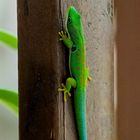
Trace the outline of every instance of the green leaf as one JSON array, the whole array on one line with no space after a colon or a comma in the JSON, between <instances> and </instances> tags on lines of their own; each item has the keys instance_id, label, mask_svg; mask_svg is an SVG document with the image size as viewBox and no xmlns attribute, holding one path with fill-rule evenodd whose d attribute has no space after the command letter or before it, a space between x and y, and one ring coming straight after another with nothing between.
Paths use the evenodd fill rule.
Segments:
<instances>
[{"instance_id":1,"label":"green leaf","mask_svg":"<svg viewBox=\"0 0 140 140\"><path fill-rule=\"evenodd\" d=\"M0 42L5 43L7 45L12 48L17 49L17 38L11 34L5 31L1 30L0 31Z\"/></svg>"},{"instance_id":2,"label":"green leaf","mask_svg":"<svg viewBox=\"0 0 140 140\"><path fill-rule=\"evenodd\" d=\"M6 106L13 112L17 115L15 116L18 116L18 94L15 92L3 89L0 89L0 103L1 103Z\"/></svg>"}]
</instances>

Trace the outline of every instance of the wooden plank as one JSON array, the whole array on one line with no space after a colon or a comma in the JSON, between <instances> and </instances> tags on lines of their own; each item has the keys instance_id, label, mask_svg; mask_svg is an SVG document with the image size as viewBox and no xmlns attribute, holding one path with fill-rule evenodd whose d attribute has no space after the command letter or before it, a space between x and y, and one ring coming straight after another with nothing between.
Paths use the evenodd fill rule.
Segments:
<instances>
[{"instance_id":1,"label":"wooden plank","mask_svg":"<svg viewBox=\"0 0 140 140\"><path fill-rule=\"evenodd\" d=\"M132 140L132 139L136 140L140 139L140 120L139 122L140 114L140 108L139 110L140 102L140 85L139 87L140 79L140 38L139 40L140 34L140 29L139 25L140 21L140 7L139 9L140 1L138 0L134 0L136 1L130 0L118 0L117 2L116 0L117 16L117 39L118 61L118 139L121 140Z\"/></svg>"},{"instance_id":2,"label":"wooden plank","mask_svg":"<svg viewBox=\"0 0 140 140\"><path fill-rule=\"evenodd\" d=\"M93 79L88 85L87 94L87 113L88 135L88 140L115 140L115 135L114 104L114 59L113 61L114 55L114 49L113 45L114 41L113 22L113 1L109 0L94 0L82 1L69 0L67 3L63 0L62 5L63 9L62 14L65 19L66 15L66 10L69 5L74 5L82 15L86 40L87 54L88 63L90 71L90 74ZM73 140L77 140L75 124L73 124L73 116L71 113L73 113L72 105L72 101L69 101L65 106L65 115L66 123L65 130L66 140L72 139ZM73 136L75 132L75 137ZM71 116L72 115L72 119Z\"/></svg>"},{"instance_id":3,"label":"wooden plank","mask_svg":"<svg viewBox=\"0 0 140 140\"><path fill-rule=\"evenodd\" d=\"M18 0L18 26L19 48L19 82L20 104L20 115L19 120L20 126L20 140L33 140L60 139L62 140L64 136L63 133L63 108L62 95L58 94L57 90L59 83L64 75L63 68L64 62L62 58L64 57L64 53L62 53L62 49L58 42L58 32L61 27L61 18L59 6L56 0L39 0Z\"/></svg>"}]
</instances>

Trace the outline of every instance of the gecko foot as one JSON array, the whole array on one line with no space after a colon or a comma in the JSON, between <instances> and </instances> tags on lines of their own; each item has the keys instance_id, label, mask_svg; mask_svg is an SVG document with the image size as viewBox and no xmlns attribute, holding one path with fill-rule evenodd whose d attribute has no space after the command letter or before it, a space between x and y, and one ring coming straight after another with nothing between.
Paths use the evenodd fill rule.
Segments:
<instances>
[{"instance_id":1,"label":"gecko foot","mask_svg":"<svg viewBox=\"0 0 140 140\"><path fill-rule=\"evenodd\" d=\"M67 99L67 95L71 96L71 94L67 89L66 87L62 82L61 87L63 88L58 88L59 93L60 92L63 92L64 94L64 100L66 103Z\"/></svg>"},{"instance_id":2,"label":"gecko foot","mask_svg":"<svg viewBox=\"0 0 140 140\"><path fill-rule=\"evenodd\" d=\"M59 40L62 41L62 40L66 40L68 37L67 33L63 31L62 31L58 32L58 33L60 37Z\"/></svg>"},{"instance_id":3,"label":"gecko foot","mask_svg":"<svg viewBox=\"0 0 140 140\"><path fill-rule=\"evenodd\" d=\"M91 81L93 79L89 76L87 77L88 81Z\"/></svg>"}]
</instances>

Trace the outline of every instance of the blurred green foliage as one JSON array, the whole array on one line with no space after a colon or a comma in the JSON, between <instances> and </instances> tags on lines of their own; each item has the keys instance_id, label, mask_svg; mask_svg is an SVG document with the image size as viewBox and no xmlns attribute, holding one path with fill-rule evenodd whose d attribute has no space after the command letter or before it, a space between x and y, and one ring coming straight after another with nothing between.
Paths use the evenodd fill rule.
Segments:
<instances>
[{"instance_id":1,"label":"blurred green foliage","mask_svg":"<svg viewBox=\"0 0 140 140\"><path fill-rule=\"evenodd\" d=\"M15 92L11 91L8 89L0 89L0 103L1 103L5 106L9 108L10 110L16 114L17 117L18 115L18 94ZM7 46L13 49L17 49L17 38L8 32L4 31L5 30L0 30L0 42L6 44L6 46Z\"/></svg>"}]
</instances>

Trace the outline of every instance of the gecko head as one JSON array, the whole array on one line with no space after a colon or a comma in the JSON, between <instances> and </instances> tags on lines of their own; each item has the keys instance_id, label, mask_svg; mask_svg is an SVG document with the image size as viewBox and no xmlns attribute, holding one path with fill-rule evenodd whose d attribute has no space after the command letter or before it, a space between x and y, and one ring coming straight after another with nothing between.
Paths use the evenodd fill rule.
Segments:
<instances>
[{"instance_id":1,"label":"gecko head","mask_svg":"<svg viewBox=\"0 0 140 140\"><path fill-rule=\"evenodd\" d=\"M68 10L67 14L68 12L68 17L74 18L78 19L76 18L80 18L80 14L79 13L75 8L76 7L70 6L69 5Z\"/></svg>"},{"instance_id":2,"label":"gecko head","mask_svg":"<svg viewBox=\"0 0 140 140\"><path fill-rule=\"evenodd\" d=\"M72 6L71 6L68 8L68 12L66 13L68 13L67 18L67 29L71 37L75 35L77 36L77 34L82 28L81 16L80 15L78 11Z\"/></svg>"}]
</instances>

